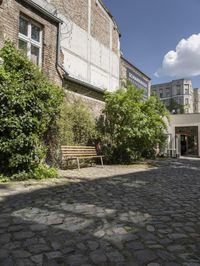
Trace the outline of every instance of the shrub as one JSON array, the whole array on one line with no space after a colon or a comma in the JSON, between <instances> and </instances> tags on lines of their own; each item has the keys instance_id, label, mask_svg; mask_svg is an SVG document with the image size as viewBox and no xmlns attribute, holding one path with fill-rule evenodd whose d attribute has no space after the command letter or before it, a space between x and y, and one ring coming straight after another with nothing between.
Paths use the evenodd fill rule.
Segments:
<instances>
[{"instance_id":1,"label":"shrub","mask_svg":"<svg viewBox=\"0 0 200 266\"><path fill-rule=\"evenodd\" d=\"M104 116L99 123L101 132L104 139L104 149L110 160L110 162L121 163L130 163L134 160L139 159L143 156L146 157L151 157L155 155L155 147L157 144L164 145L165 141L165 133L166 125L163 119L168 113L162 103L155 97L151 97L147 100L144 100L143 95L143 91L138 89L131 85L129 85L127 89L120 89L113 93L107 93L105 97L106 105L104 111Z\"/></svg>"},{"instance_id":2,"label":"shrub","mask_svg":"<svg viewBox=\"0 0 200 266\"><path fill-rule=\"evenodd\" d=\"M72 101L70 101L66 98L62 106L61 115L59 123L59 134L60 144L63 145L86 145L93 141L97 136L96 125L96 121L93 115L90 110L84 102L79 98L77 98Z\"/></svg>"},{"instance_id":3,"label":"shrub","mask_svg":"<svg viewBox=\"0 0 200 266\"><path fill-rule=\"evenodd\" d=\"M46 79L42 72L23 55L15 49L13 44L8 41L0 51L0 57L4 60L4 64L0 68L0 149L0 173L7 176L12 176L13 179L18 179L17 174L25 179L38 168L41 162L45 157L47 149L44 144L44 139L59 116L60 108L63 98L63 91Z\"/></svg>"}]
</instances>

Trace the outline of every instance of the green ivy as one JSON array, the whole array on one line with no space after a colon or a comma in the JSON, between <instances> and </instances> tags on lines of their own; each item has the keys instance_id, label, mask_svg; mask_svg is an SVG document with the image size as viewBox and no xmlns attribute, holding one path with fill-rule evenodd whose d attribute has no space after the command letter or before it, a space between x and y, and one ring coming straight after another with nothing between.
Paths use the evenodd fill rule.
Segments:
<instances>
[{"instance_id":1,"label":"green ivy","mask_svg":"<svg viewBox=\"0 0 200 266\"><path fill-rule=\"evenodd\" d=\"M48 81L40 69L29 61L25 56L15 49L14 45L10 42L6 42L5 46L0 51L0 56L4 62L0 67L0 148L0 174L10 176L14 176L21 175L26 177L37 169L46 156L47 148L44 144L44 139L59 116L61 104L63 100L63 93L62 89Z\"/></svg>"}]
</instances>

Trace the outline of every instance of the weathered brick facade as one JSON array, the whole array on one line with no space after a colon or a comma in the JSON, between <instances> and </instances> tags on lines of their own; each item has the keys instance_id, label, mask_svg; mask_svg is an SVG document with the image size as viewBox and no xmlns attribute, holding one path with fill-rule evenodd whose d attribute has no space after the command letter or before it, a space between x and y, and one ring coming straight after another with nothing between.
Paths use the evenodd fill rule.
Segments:
<instances>
[{"instance_id":1,"label":"weathered brick facade","mask_svg":"<svg viewBox=\"0 0 200 266\"><path fill-rule=\"evenodd\" d=\"M63 14L64 15L69 19L79 26L81 28L85 30L86 31L88 31L88 0L51 0L51 4L52 4L55 6L59 13Z\"/></svg>"},{"instance_id":2,"label":"weathered brick facade","mask_svg":"<svg viewBox=\"0 0 200 266\"><path fill-rule=\"evenodd\" d=\"M119 48L119 34L116 28L114 27L113 26L112 33L112 51L117 54L118 54Z\"/></svg>"},{"instance_id":3,"label":"weathered brick facade","mask_svg":"<svg viewBox=\"0 0 200 266\"><path fill-rule=\"evenodd\" d=\"M102 113L102 111L105 106L104 98L104 94L100 92L96 92L92 90L91 91L88 87L69 80L64 80L64 81L63 85L66 90L66 92L71 92L71 99L78 97L82 99L83 102L87 104L89 108L95 117L99 117Z\"/></svg>"},{"instance_id":4,"label":"weathered brick facade","mask_svg":"<svg viewBox=\"0 0 200 266\"><path fill-rule=\"evenodd\" d=\"M0 7L0 48L3 47L5 40L11 40L18 46L19 21L19 16L22 15L35 21L41 26L43 39L42 42L42 68L47 77L53 81L54 81L60 85L62 84L62 81L56 67L57 34L58 30L58 23L53 21L37 10L32 7L28 4L21 0L4 0L2 5Z\"/></svg>"},{"instance_id":5,"label":"weathered brick facade","mask_svg":"<svg viewBox=\"0 0 200 266\"><path fill-rule=\"evenodd\" d=\"M58 71L56 58L57 58L58 25L58 22L49 17L43 12L27 2L23 0L3 0L3 3L0 7L0 48L3 47L5 40L12 40L18 48L19 28L19 17L22 15L34 21L39 24L42 30L42 62L41 66L47 77L58 84L63 86L67 90L75 92L74 97L80 96L88 105L95 116L98 116L104 106L103 95L103 91L99 92L91 89L89 84L81 85L63 78ZM55 14L62 17L63 15L68 20L74 23L97 41L108 49L108 51L114 52L116 58L119 57L120 52L119 43L119 32L114 21L100 0L31 0L46 10L52 12L47 7L50 3L54 8ZM64 63L64 54L61 50L61 55L60 62ZM76 68L80 68L79 64Z\"/></svg>"},{"instance_id":6,"label":"weathered brick facade","mask_svg":"<svg viewBox=\"0 0 200 266\"><path fill-rule=\"evenodd\" d=\"M110 23L108 15L105 12L99 4L94 0L92 0L91 11L91 35L107 47L111 46L110 45Z\"/></svg>"}]
</instances>

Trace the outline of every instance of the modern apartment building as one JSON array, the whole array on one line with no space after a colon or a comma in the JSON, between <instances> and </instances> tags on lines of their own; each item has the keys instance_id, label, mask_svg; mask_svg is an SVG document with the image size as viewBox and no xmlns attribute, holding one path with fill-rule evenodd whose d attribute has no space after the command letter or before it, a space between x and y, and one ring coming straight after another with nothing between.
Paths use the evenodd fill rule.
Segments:
<instances>
[{"instance_id":1,"label":"modern apartment building","mask_svg":"<svg viewBox=\"0 0 200 266\"><path fill-rule=\"evenodd\" d=\"M193 91L193 109L194 113L200 113L200 88L194 88Z\"/></svg>"},{"instance_id":2,"label":"modern apartment building","mask_svg":"<svg viewBox=\"0 0 200 266\"><path fill-rule=\"evenodd\" d=\"M193 113L193 91L192 82L191 80L181 79L177 79L179 80L174 80L170 82L161 84L152 85L151 88L151 95L155 95L156 94L169 110L170 112L178 114L181 113Z\"/></svg>"}]
</instances>

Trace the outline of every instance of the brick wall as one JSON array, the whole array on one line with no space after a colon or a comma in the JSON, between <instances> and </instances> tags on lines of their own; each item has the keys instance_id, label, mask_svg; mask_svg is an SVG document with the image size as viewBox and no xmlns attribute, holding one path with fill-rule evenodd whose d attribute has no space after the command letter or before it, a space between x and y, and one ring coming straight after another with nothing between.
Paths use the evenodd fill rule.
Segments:
<instances>
[{"instance_id":1,"label":"brick wall","mask_svg":"<svg viewBox=\"0 0 200 266\"><path fill-rule=\"evenodd\" d=\"M117 54L119 53L119 34L116 28L114 27L113 26L112 33L112 51Z\"/></svg>"},{"instance_id":2,"label":"brick wall","mask_svg":"<svg viewBox=\"0 0 200 266\"><path fill-rule=\"evenodd\" d=\"M17 0L4 0L2 5L0 7L0 48L4 46L4 41L8 39L13 41L17 48L18 42L19 16L22 14L35 21L40 24L43 31L43 39L42 62L42 67L44 72L47 76L50 79L61 85L61 79L57 71L56 66L56 57L57 35L57 24L49 20L48 18L32 8L28 4L24 4L23 1Z\"/></svg>"},{"instance_id":3,"label":"brick wall","mask_svg":"<svg viewBox=\"0 0 200 266\"><path fill-rule=\"evenodd\" d=\"M80 27L85 30L88 31L88 0L51 0L51 4L53 4L59 12L60 13L64 15L71 20Z\"/></svg>"},{"instance_id":4,"label":"brick wall","mask_svg":"<svg viewBox=\"0 0 200 266\"><path fill-rule=\"evenodd\" d=\"M91 7L91 35L98 40L107 47L109 48L110 46L110 23L108 15L103 11L101 5L97 2L94 0L92 0Z\"/></svg>"},{"instance_id":5,"label":"brick wall","mask_svg":"<svg viewBox=\"0 0 200 266\"><path fill-rule=\"evenodd\" d=\"M104 98L104 94L93 91L87 87L65 79L63 85L67 93L71 92L71 97L80 97L87 105L95 117L99 117L102 113L102 111L105 106Z\"/></svg>"}]
</instances>

